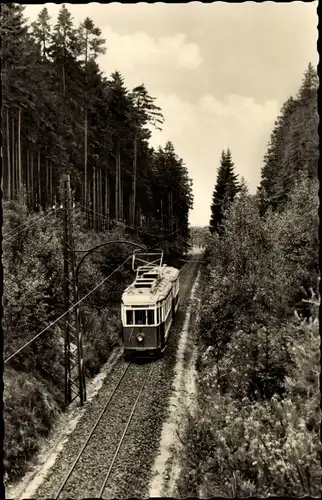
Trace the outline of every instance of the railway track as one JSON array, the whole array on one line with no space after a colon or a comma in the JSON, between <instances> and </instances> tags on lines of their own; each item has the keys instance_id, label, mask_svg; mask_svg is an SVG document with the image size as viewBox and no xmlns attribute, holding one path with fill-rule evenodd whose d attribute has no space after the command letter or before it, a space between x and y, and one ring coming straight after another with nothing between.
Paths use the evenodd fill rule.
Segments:
<instances>
[{"instance_id":1,"label":"railway track","mask_svg":"<svg viewBox=\"0 0 322 500\"><path fill-rule=\"evenodd\" d=\"M184 321L186 306L199 264L192 258L192 262L188 261L180 268L181 286L181 302L170 339L170 344L163 357L155 361L123 362L119 365L110 381L111 386L106 385L96 403L87 410L85 419L88 423L79 426L75 437L61 459L56 463L51 472L49 481L44 482L34 494L34 498L54 498L60 500L70 498L104 498L133 496L134 492L141 493L142 489L138 484L147 483L144 479L153 461L153 450L158 444L158 432L155 427L159 419L161 425L163 417L163 409L160 414L160 401L166 405L167 395L171 385L171 375L174 364L178 333L181 329Z\"/></svg>"},{"instance_id":2,"label":"railway track","mask_svg":"<svg viewBox=\"0 0 322 500\"><path fill-rule=\"evenodd\" d=\"M85 440L76 458L66 474L65 478L53 496L56 500L70 497L76 486L89 496L97 498L103 498L106 487L116 461L132 420L135 411L139 403L145 387L152 374L154 365L139 365L128 361L93 426ZM117 411L118 400L122 400L122 396L124 392L124 384L130 384L136 386L135 381L137 379L141 381L132 393L132 400L128 405L126 413L127 419L122 411L122 420L124 420L122 433L116 432L112 444L103 454L99 442L104 434L104 430L110 434L114 431L106 425L109 415L114 414L116 418L120 418L120 412ZM180 275L184 275L192 264L190 262L186 262L179 271ZM92 477L95 477L95 485L90 485ZM96 465L94 469L92 465Z\"/></svg>"},{"instance_id":3,"label":"railway track","mask_svg":"<svg viewBox=\"0 0 322 500\"><path fill-rule=\"evenodd\" d=\"M70 498L76 490L83 491L86 497L102 498L116 459L129 428L132 418L140 400L145 387L153 371L153 364L136 364L129 361L125 367L86 439L77 456L67 473L65 478L52 498L58 499ZM130 383L132 387L131 400L126 403L127 410L124 410L124 402L122 397L124 392L124 386ZM112 420L121 419L123 423L121 435L120 436L120 425L113 436L113 426L110 421L112 416ZM102 444L102 437L107 431L109 435L109 446L107 450Z\"/></svg>"}]
</instances>

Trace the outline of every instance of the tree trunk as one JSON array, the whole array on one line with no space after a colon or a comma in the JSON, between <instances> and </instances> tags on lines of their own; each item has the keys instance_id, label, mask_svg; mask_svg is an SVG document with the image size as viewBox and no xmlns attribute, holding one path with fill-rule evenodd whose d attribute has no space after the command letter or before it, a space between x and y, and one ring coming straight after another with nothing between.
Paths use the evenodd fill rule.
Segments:
<instances>
[{"instance_id":1,"label":"tree trunk","mask_svg":"<svg viewBox=\"0 0 322 500\"><path fill-rule=\"evenodd\" d=\"M103 185L104 179L104 175L101 168L100 173L100 207L101 205L100 213L104 214L103 213L104 211L103 200L103 193L104 183Z\"/></svg>"},{"instance_id":2,"label":"tree trunk","mask_svg":"<svg viewBox=\"0 0 322 500\"><path fill-rule=\"evenodd\" d=\"M93 227L95 231L96 229L96 219L95 215L96 207L96 169L94 165L93 168Z\"/></svg>"},{"instance_id":3,"label":"tree trunk","mask_svg":"<svg viewBox=\"0 0 322 500\"><path fill-rule=\"evenodd\" d=\"M104 212L103 212L105 217L107 217L108 198L107 189L107 173L105 173L104 182L105 186L104 187ZM106 223L107 221L105 219L105 226L106 228Z\"/></svg>"},{"instance_id":4,"label":"tree trunk","mask_svg":"<svg viewBox=\"0 0 322 500\"><path fill-rule=\"evenodd\" d=\"M173 191L171 191L171 231L173 231L173 226L174 228L173 223Z\"/></svg>"},{"instance_id":5,"label":"tree trunk","mask_svg":"<svg viewBox=\"0 0 322 500\"><path fill-rule=\"evenodd\" d=\"M119 183L118 188L118 199L119 203L118 214L120 220L122 217L122 195L121 193L122 189L122 185L121 166L120 149L120 145L119 143L118 152L118 179Z\"/></svg>"},{"instance_id":6,"label":"tree trunk","mask_svg":"<svg viewBox=\"0 0 322 500\"><path fill-rule=\"evenodd\" d=\"M16 174L16 170L15 151L15 138L14 134L15 130L14 123L14 116L12 116L12 182L13 180L12 187L12 198L15 199L16 191L16 181L17 183Z\"/></svg>"},{"instance_id":7,"label":"tree trunk","mask_svg":"<svg viewBox=\"0 0 322 500\"><path fill-rule=\"evenodd\" d=\"M130 224L133 228L133 212L132 214L133 206L133 196L134 195L130 194L128 200L128 214L129 226Z\"/></svg>"},{"instance_id":8,"label":"tree trunk","mask_svg":"<svg viewBox=\"0 0 322 500\"><path fill-rule=\"evenodd\" d=\"M53 169L51 161L50 164L50 186L49 190L50 196L50 206L52 209L53 203Z\"/></svg>"},{"instance_id":9,"label":"tree trunk","mask_svg":"<svg viewBox=\"0 0 322 500\"><path fill-rule=\"evenodd\" d=\"M164 224L163 217L163 202L161 197L161 228L163 231L163 222Z\"/></svg>"},{"instance_id":10,"label":"tree trunk","mask_svg":"<svg viewBox=\"0 0 322 500\"><path fill-rule=\"evenodd\" d=\"M124 218L124 181L122 181L121 184L121 219L123 222Z\"/></svg>"},{"instance_id":11,"label":"tree trunk","mask_svg":"<svg viewBox=\"0 0 322 500\"><path fill-rule=\"evenodd\" d=\"M171 230L171 192L169 189L168 196L168 225L169 233Z\"/></svg>"},{"instance_id":12,"label":"tree trunk","mask_svg":"<svg viewBox=\"0 0 322 500\"><path fill-rule=\"evenodd\" d=\"M16 175L17 193L17 200L20 201L19 188L19 179L18 162L18 149L16 145L15 150L15 159L16 171Z\"/></svg>"},{"instance_id":13,"label":"tree trunk","mask_svg":"<svg viewBox=\"0 0 322 500\"><path fill-rule=\"evenodd\" d=\"M121 180L119 187L119 220L122 221L122 182Z\"/></svg>"},{"instance_id":14,"label":"tree trunk","mask_svg":"<svg viewBox=\"0 0 322 500\"><path fill-rule=\"evenodd\" d=\"M65 52L63 55L62 76L63 90L63 94L65 98L66 90L66 85L65 68Z\"/></svg>"},{"instance_id":15,"label":"tree trunk","mask_svg":"<svg viewBox=\"0 0 322 500\"><path fill-rule=\"evenodd\" d=\"M31 151L30 154L30 181L31 179L30 186L30 191L31 205L31 209L34 209L35 205L34 200L34 173L33 162L34 158L33 155L33 151Z\"/></svg>"},{"instance_id":16,"label":"tree trunk","mask_svg":"<svg viewBox=\"0 0 322 500\"><path fill-rule=\"evenodd\" d=\"M22 200L22 176L21 155L21 110L19 107L18 114L18 191L19 195L18 195L20 203Z\"/></svg>"},{"instance_id":17,"label":"tree trunk","mask_svg":"<svg viewBox=\"0 0 322 500\"><path fill-rule=\"evenodd\" d=\"M30 156L29 149L27 149L26 166L26 187L27 201L27 205L29 209L30 207Z\"/></svg>"},{"instance_id":18,"label":"tree trunk","mask_svg":"<svg viewBox=\"0 0 322 500\"><path fill-rule=\"evenodd\" d=\"M96 183L97 203L97 211L100 215L101 214L100 201L101 203L100 196L100 168L98 167L97 166ZM98 230L100 230L102 219L101 217L97 217L97 226Z\"/></svg>"},{"instance_id":19,"label":"tree trunk","mask_svg":"<svg viewBox=\"0 0 322 500\"><path fill-rule=\"evenodd\" d=\"M9 111L7 107L6 112L6 136L7 142L6 140L7 152L7 158L8 178L7 176L8 182L7 194L9 201L11 198L11 171L10 150L10 130Z\"/></svg>"},{"instance_id":20,"label":"tree trunk","mask_svg":"<svg viewBox=\"0 0 322 500\"><path fill-rule=\"evenodd\" d=\"M99 172L99 183L98 187L99 197L99 213L102 214L103 214L103 210L102 185L102 170L100 167ZM100 229L102 229L103 218L101 216L100 221Z\"/></svg>"},{"instance_id":21,"label":"tree trunk","mask_svg":"<svg viewBox=\"0 0 322 500\"><path fill-rule=\"evenodd\" d=\"M87 198L88 188L87 182L88 168L88 102L87 79L87 71L88 49L88 32L86 29L85 40L85 63L84 67L85 73L85 95L84 106L85 110L84 123L84 186L85 190L84 195L84 199L85 213L86 215L86 210L89 205Z\"/></svg>"},{"instance_id":22,"label":"tree trunk","mask_svg":"<svg viewBox=\"0 0 322 500\"><path fill-rule=\"evenodd\" d=\"M172 224L171 228L172 226L172 232L174 229L174 216L173 201L173 191L171 191L171 218Z\"/></svg>"},{"instance_id":23,"label":"tree trunk","mask_svg":"<svg viewBox=\"0 0 322 500\"><path fill-rule=\"evenodd\" d=\"M134 148L133 169L133 200L132 215L133 219L131 219L131 223L134 227L135 229L136 225L136 219L135 215L136 211L136 190L137 170L137 138L135 135L134 142Z\"/></svg>"},{"instance_id":24,"label":"tree trunk","mask_svg":"<svg viewBox=\"0 0 322 500\"><path fill-rule=\"evenodd\" d=\"M40 169L40 150L38 150L37 167L37 178L38 176L37 183L38 189L37 196L37 200L38 210L40 209L41 201L41 188Z\"/></svg>"},{"instance_id":25,"label":"tree trunk","mask_svg":"<svg viewBox=\"0 0 322 500\"><path fill-rule=\"evenodd\" d=\"M96 178L97 176L96 183L97 202L97 212L101 214L100 203L100 170L101 169L97 168L97 173ZM98 229L100 228L101 220L100 216L97 220L97 225Z\"/></svg>"},{"instance_id":26,"label":"tree trunk","mask_svg":"<svg viewBox=\"0 0 322 500\"><path fill-rule=\"evenodd\" d=\"M84 197L84 202L85 210L87 207L87 181L88 183L87 176L87 160L88 150L87 152L88 146L87 142L88 140L88 115L87 106L85 103L86 109L85 109L84 130L84 180L84 190L85 188Z\"/></svg>"},{"instance_id":27,"label":"tree trunk","mask_svg":"<svg viewBox=\"0 0 322 500\"><path fill-rule=\"evenodd\" d=\"M44 202L46 207L48 205L49 195L49 164L47 156L45 161L46 171L46 188L45 200Z\"/></svg>"},{"instance_id":28,"label":"tree trunk","mask_svg":"<svg viewBox=\"0 0 322 500\"><path fill-rule=\"evenodd\" d=\"M115 187L115 219L118 220L118 213L119 203L118 199L119 191L118 170L118 157L117 155L115 159L116 164L116 168Z\"/></svg>"},{"instance_id":29,"label":"tree trunk","mask_svg":"<svg viewBox=\"0 0 322 500\"><path fill-rule=\"evenodd\" d=\"M107 228L109 231L109 219L110 201L110 189L109 178L107 174L106 179L106 193L105 206L105 210L106 208L105 214L107 218Z\"/></svg>"}]
</instances>

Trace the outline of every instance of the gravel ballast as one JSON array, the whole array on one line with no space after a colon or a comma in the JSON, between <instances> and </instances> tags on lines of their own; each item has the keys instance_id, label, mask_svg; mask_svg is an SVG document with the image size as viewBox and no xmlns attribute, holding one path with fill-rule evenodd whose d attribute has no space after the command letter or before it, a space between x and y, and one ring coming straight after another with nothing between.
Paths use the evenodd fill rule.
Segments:
<instances>
[{"instance_id":1,"label":"gravel ballast","mask_svg":"<svg viewBox=\"0 0 322 500\"><path fill-rule=\"evenodd\" d=\"M153 464L158 451L163 422L167 418L169 399L173 384L173 376L179 339L185 318L191 289L196 278L199 263L190 263L183 269L180 277L181 287L181 301L175 322L171 329L168 346L162 358L145 362L136 362L132 363L90 440L74 471L68 480L59 498L79 498L98 497L103 482L143 382L147 379L144 388L113 467L102 496L108 498L148 497L148 489ZM47 476L33 496L35 498L54 498L90 432L127 365L124 361L120 360L104 382L99 392L92 401L86 403L87 408Z\"/></svg>"}]
</instances>

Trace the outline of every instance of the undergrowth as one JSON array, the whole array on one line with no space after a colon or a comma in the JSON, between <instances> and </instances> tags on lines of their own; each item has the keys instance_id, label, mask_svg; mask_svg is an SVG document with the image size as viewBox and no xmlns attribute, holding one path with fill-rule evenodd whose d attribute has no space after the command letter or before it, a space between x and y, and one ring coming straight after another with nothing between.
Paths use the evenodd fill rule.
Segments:
<instances>
[{"instance_id":1,"label":"undergrowth","mask_svg":"<svg viewBox=\"0 0 322 500\"><path fill-rule=\"evenodd\" d=\"M7 358L62 314L65 310L63 288L62 211L34 214L29 214L25 205L7 201L4 205L5 215L3 229L4 245L4 358ZM64 321L62 320L25 348L5 365L4 382L5 387L4 404L5 438L4 442L6 482L16 480L25 472L27 463L38 450L39 438L48 434L59 412L64 409ZM81 307L81 320L83 329L85 374L88 378L96 374L107 360L113 349L120 344L120 297L125 286L134 278L129 263L84 301ZM131 252L131 247L114 243L86 257L79 273L79 298L83 297L126 259ZM117 228L107 233L97 233L88 230L80 212L74 209L74 238L77 249L84 250L110 240L129 240L123 228Z\"/></svg>"},{"instance_id":2,"label":"undergrowth","mask_svg":"<svg viewBox=\"0 0 322 500\"><path fill-rule=\"evenodd\" d=\"M270 213L265 217L260 217L256 197L245 194L235 201L226 217L225 230L222 237L213 236L205 251L207 263L202 269L201 294L201 315L197 330L198 351L197 368L197 397L194 412L187 411L186 428L182 430L181 439L184 444L181 454L182 471L177 484L177 494L182 498L189 496L221 496L228 497L321 495L319 423L319 370L320 344L318 320L319 299L318 282L318 200L316 183L303 180L298 182L283 213Z\"/></svg>"},{"instance_id":3,"label":"undergrowth","mask_svg":"<svg viewBox=\"0 0 322 500\"><path fill-rule=\"evenodd\" d=\"M26 469L27 461L38 451L39 447L40 438L47 435L51 428L62 407L62 400L59 394L55 391L49 389L48 385L31 373L27 373L17 371L11 368L7 368L4 374L4 406L5 410L4 414L5 424L4 455L4 465L8 479L17 479Z\"/></svg>"}]
</instances>

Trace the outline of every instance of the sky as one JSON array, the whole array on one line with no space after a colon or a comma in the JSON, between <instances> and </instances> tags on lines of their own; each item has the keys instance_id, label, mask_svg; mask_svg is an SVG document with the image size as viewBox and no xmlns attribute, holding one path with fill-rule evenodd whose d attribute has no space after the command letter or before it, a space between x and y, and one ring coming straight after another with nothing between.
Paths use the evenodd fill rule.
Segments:
<instances>
[{"instance_id":1,"label":"sky","mask_svg":"<svg viewBox=\"0 0 322 500\"><path fill-rule=\"evenodd\" d=\"M279 3L269 1L263 3L247 2L240 4L217 2L210 4L195 2L184 4L145 3L129 4L111 3L65 4L72 15L76 26L89 16L101 30L106 42L107 53L97 60L106 77L117 70L122 74L129 89L144 83L150 95L157 98L155 102L162 110L165 120L162 131L154 131L150 142L154 147L163 146L169 139L173 143L177 154L182 158L193 181L194 207L190 214L190 224L207 226L210 218L210 207L222 150L230 148L238 177L244 177L251 193L255 193L260 181L262 162L275 121L284 102L291 96L296 95L309 62L318 64L317 39L317 2L306 3L298 1ZM42 8L46 6L55 24L60 4L27 5L24 14L33 22Z\"/></svg>"}]
</instances>

